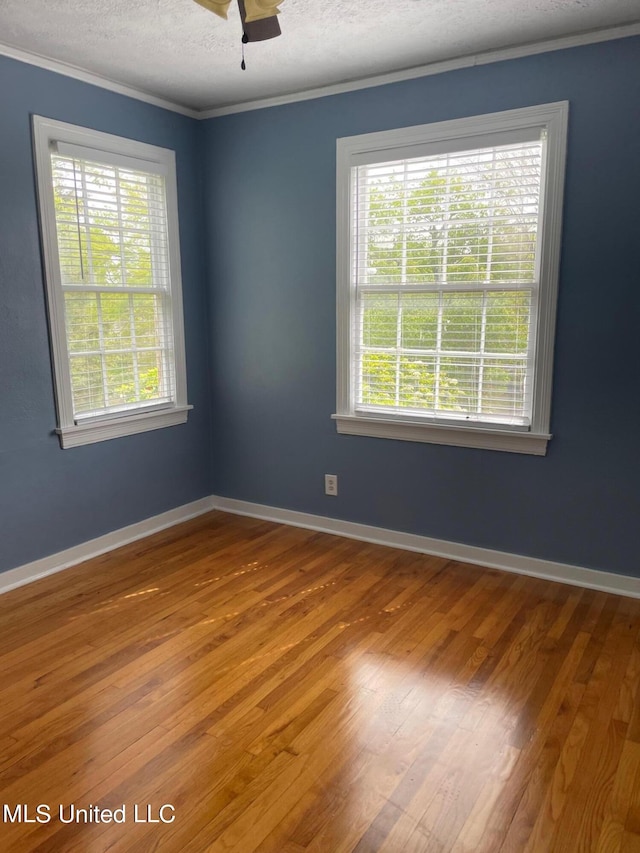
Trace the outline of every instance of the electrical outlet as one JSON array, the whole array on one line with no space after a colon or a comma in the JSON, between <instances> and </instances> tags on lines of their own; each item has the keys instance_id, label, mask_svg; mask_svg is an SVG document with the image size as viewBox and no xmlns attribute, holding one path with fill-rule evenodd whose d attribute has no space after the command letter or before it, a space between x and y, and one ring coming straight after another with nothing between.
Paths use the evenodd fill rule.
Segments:
<instances>
[{"instance_id":1,"label":"electrical outlet","mask_svg":"<svg viewBox=\"0 0 640 853\"><path fill-rule=\"evenodd\" d=\"M325 474L325 495L337 496L338 492L338 476L335 474Z\"/></svg>"}]
</instances>

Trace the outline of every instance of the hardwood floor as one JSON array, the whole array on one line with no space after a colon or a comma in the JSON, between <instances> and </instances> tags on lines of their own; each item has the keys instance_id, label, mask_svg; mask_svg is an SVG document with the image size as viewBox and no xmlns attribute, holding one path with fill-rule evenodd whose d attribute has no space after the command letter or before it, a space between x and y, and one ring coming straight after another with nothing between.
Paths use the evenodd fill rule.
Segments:
<instances>
[{"instance_id":1,"label":"hardwood floor","mask_svg":"<svg viewBox=\"0 0 640 853\"><path fill-rule=\"evenodd\" d=\"M640 602L265 522L213 513L0 597L0 730L2 737L0 850L15 853L126 851L276 853L617 853L640 850ZM61 822L75 809L122 809L126 822Z\"/></svg>"}]
</instances>

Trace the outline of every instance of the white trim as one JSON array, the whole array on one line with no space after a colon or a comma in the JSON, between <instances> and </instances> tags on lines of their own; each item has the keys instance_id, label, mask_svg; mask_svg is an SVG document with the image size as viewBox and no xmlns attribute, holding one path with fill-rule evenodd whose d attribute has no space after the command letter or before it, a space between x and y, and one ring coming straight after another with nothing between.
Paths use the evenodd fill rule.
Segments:
<instances>
[{"instance_id":1,"label":"white trim","mask_svg":"<svg viewBox=\"0 0 640 853\"><path fill-rule=\"evenodd\" d=\"M541 356L535 355L536 363L534 378L532 431L544 432L550 429L554 350L561 253L569 103L565 101L552 105L557 108L554 115L550 115L547 120L548 135L545 156L546 179L541 201L540 262L539 278L541 283L537 313L536 346Z\"/></svg>"},{"instance_id":2,"label":"white trim","mask_svg":"<svg viewBox=\"0 0 640 853\"><path fill-rule=\"evenodd\" d=\"M201 120L320 98L448 72L477 66L526 57L533 55L640 35L640 22L631 24L517 46L478 53L370 77L273 97L200 110L197 115Z\"/></svg>"},{"instance_id":3,"label":"white trim","mask_svg":"<svg viewBox=\"0 0 640 853\"><path fill-rule=\"evenodd\" d=\"M186 365L183 313L176 166L175 152L169 149L35 115L32 119L34 148L47 301L58 425L57 431L63 449L184 423L188 412ZM65 317L64 292L61 277L57 235L51 159L52 143L62 149L78 150L99 161L115 164L124 163L129 167L160 175L164 178L169 276L170 285L167 294L167 324L171 331L175 391L171 409L154 412L127 413L119 418L113 417L107 422L98 418L75 423Z\"/></svg>"},{"instance_id":4,"label":"white trim","mask_svg":"<svg viewBox=\"0 0 640 853\"><path fill-rule=\"evenodd\" d=\"M57 553L4 572L0 574L0 594L71 567L85 561L203 514L213 509L213 501L211 497L206 497L117 530Z\"/></svg>"},{"instance_id":5,"label":"white trim","mask_svg":"<svg viewBox=\"0 0 640 853\"><path fill-rule=\"evenodd\" d=\"M144 170L146 164L159 164L163 175L175 168L175 152L170 149L130 138L47 117L33 114L33 131L46 142L50 141L60 147L62 156L73 155L73 149L79 149L78 153L95 153L96 157L106 153L107 159L103 162L110 162L109 155L116 156L113 161L116 165L121 156L137 162L138 168ZM135 168L136 163L127 162L126 165ZM48 156L48 144L44 148Z\"/></svg>"},{"instance_id":6,"label":"white trim","mask_svg":"<svg viewBox=\"0 0 640 853\"><path fill-rule=\"evenodd\" d=\"M336 422L337 432L341 434L364 436L464 447L502 451L542 456L546 455L547 445L552 435L520 431L511 431L478 427L448 426L437 424L419 424L379 418L335 414L331 416Z\"/></svg>"},{"instance_id":7,"label":"white trim","mask_svg":"<svg viewBox=\"0 0 640 853\"><path fill-rule=\"evenodd\" d=\"M211 496L211 509L237 514L387 546L431 555L481 566L566 584L634 598L640 598L640 578L556 562L402 532L358 523L218 496Z\"/></svg>"},{"instance_id":8,"label":"white trim","mask_svg":"<svg viewBox=\"0 0 640 853\"><path fill-rule=\"evenodd\" d=\"M273 97L215 107L198 109L174 102L59 60L55 60L17 47L0 42L0 55L84 82L194 119L201 120L299 102L448 72L498 62L640 35L640 22L511 47L482 52L370 77Z\"/></svg>"},{"instance_id":9,"label":"white trim","mask_svg":"<svg viewBox=\"0 0 640 853\"><path fill-rule=\"evenodd\" d=\"M338 150L342 155L343 167L383 161L387 157L393 157L398 159L432 155L431 147L437 143L445 143L438 146L436 153L465 150L471 144L481 147L485 145L501 145L503 139L510 141L511 131L516 131L515 137L534 139L533 130L539 131L552 123L555 134L560 134L568 117L568 101L538 104L507 110L471 115L459 118L338 138Z\"/></svg>"},{"instance_id":10,"label":"white trim","mask_svg":"<svg viewBox=\"0 0 640 853\"><path fill-rule=\"evenodd\" d=\"M95 422L88 420L73 426L60 428L54 431L60 436L60 442L63 449L80 446L86 444L98 442L186 423L188 416L188 411L194 407L187 405L166 410L150 411L145 413Z\"/></svg>"},{"instance_id":11,"label":"white trim","mask_svg":"<svg viewBox=\"0 0 640 853\"><path fill-rule=\"evenodd\" d=\"M0 573L0 594L55 573L213 510L265 520L401 549L412 551L571 585L634 598L640 598L640 578L633 577L458 543L352 522L219 496L211 495L54 554L10 570Z\"/></svg>"},{"instance_id":12,"label":"white trim","mask_svg":"<svg viewBox=\"0 0 640 853\"><path fill-rule=\"evenodd\" d=\"M120 137L123 142L122 151L111 151L107 148L109 135L94 131L95 135L94 140L97 144L100 139L104 139L105 146L101 148L98 144L90 146L60 141L54 143L56 153L65 158L71 159L92 161L94 159L101 165L107 164L116 167L144 172L148 162L148 174L167 176L170 172L169 162L163 157L162 161L153 158L153 154L146 161L139 150L137 157L134 152L136 145L132 140ZM65 125L65 135L70 137L77 128L72 125ZM133 153L129 155L121 152L129 148ZM159 158L163 155L164 149L157 149ZM149 146L150 152L154 150L155 146ZM141 151L143 146L148 143L141 143Z\"/></svg>"},{"instance_id":13,"label":"white trim","mask_svg":"<svg viewBox=\"0 0 640 853\"><path fill-rule=\"evenodd\" d=\"M109 78L62 61L53 59L19 48L0 42L0 55L74 79L125 96L196 119L201 117L199 111L181 104L157 96L138 88L117 82Z\"/></svg>"}]
</instances>

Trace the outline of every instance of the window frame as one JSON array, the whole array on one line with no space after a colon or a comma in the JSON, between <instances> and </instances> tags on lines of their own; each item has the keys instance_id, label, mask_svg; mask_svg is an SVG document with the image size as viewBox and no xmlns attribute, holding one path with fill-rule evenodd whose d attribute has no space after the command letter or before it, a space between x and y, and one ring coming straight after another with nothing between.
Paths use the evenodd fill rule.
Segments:
<instances>
[{"instance_id":1,"label":"window frame","mask_svg":"<svg viewBox=\"0 0 640 853\"><path fill-rule=\"evenodd\" d=\"M561 234L569 102L563 101L500 112L337 139L337 237L336 241L337 263L337 408L333 418L339 433L506 451L545 456L550 435L551 397L556 313L561 243ZM539 296L534 320L536 339L534 357L532 415L529 430L501 424L494 427L488 424L453 419L450 425L423 416L356 411L353 389L353 363L354 359L353 322L355 287L351 280L352 252L352 170L365 163L375 164L419 156L437 146L439 151L460 150L461 143L469 141L469 150L482 146L482 136L536 128L545 129L547 135L541 196L540 263Z\"/></svg>"},{"instance_id":2,"label":"window frame","mask_svg":"<svg viewBox=\"0 0 640 853\"><path fill-rule=\"evenodd\" d=\"M40 116L32 115L33 145L42 254L57 417L56 431L62 448L69 448L185 423L191 406L187 401L186 359L185 351L175 151ZM62 282L58 246L51 158L51 147L54 142L87 149L87 154L95 153L95 160L113 164L114 159L149 167L148 171L164 177L166 210L170 292L169 297L175 383L175 394L172 401L156 404L142 403L121 413L83 414L76 416L74 412Z\"/></svg>"}]
</instances>

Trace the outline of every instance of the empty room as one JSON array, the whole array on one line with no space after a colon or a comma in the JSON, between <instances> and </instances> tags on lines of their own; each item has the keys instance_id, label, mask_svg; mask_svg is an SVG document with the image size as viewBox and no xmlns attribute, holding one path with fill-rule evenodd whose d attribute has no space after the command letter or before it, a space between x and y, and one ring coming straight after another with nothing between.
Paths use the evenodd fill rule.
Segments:
<instances>
[{"instance_id":1,"label":"empty room","mask_svg":"<svg viewBox=\"0 0 640 853\"><path fill-rule=\"evenodd\" d=\"M0 852L21 853L640 853L640 359L638 352L640 305L640 7L637 0L455 0L326 0L116 0L99 6L86 0L1 0L0 25Z\"/></svg>"}]
</instances>

